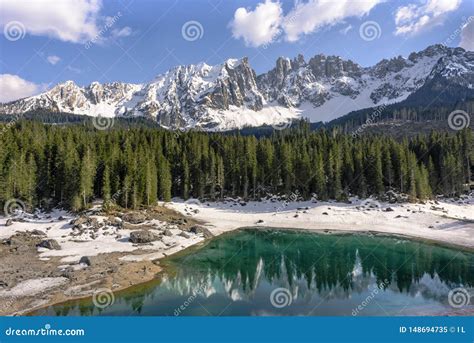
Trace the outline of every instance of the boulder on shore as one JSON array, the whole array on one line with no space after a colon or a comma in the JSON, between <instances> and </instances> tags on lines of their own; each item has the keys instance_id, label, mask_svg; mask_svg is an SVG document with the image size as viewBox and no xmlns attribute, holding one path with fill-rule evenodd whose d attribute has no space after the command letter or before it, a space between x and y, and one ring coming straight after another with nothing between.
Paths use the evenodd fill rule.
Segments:
<instances>
[{"instance_id":1,"label":"boulder on shore","mask_svg":"<svg viewBox=\"0 0 474 343\"><path fill-rule=\"evenodd\" d=\"M32 235L39 236L46 236L46 232L45 234L43 231L36 229L35 229L30 232Z\"/></svg>"},{"instance_id":2,"label":"boulder on shore","mask_svg":"<svg viewBox=\"0 0 474 343\"><path fill-rule=\"evenodd\" d=\"M80 264L86 264L87 266L91 266L91 262L89 257L88 256L84 256L80 258L79 263Z\"/></svg>"},{"instance_id":3,"label":"boulder on shore","mask_svg":"<svg viewBox=\"0 0 474 343\"><path fill-rule=\"evenodd\" d=\"M135 243L148 243L159 240L160 236L150 231L146 230L142 230L138 231L134 231L130 233L130 242Z\"/></svg>"},{"instance_id":4,"label":"boulder on shore","mask_svg":"<svg viewBox=\"0 0 474 343\"><path fill-rule=\"evenodd\" d=\"M46 248L52 250L61 250L61 247L57 241L53 239L47 239L42 241L36 246Z\"/></svg>"},{"instance_id":5,"label":"boulder on shore","mask_svg":"<svg viewBox=\"0 0 474 343\"><path fill-rule=\"evenodd\" d=\"M136 212L131 212L124 215L123 214L122 220L131 224L138 224L142 223L146 221L146 217L144 214Z\"/></svg>"},{"instance_id":6,"label":"boulder on shore","mask_svg":"<svg viewBox=\"0 0 474 343\"><path fill-rule=\"evenodd\" d=\"M205 227L199 225L195 225L191 227L189 231L195 234L202 233L205 238L212 238L214 235Z\"/></svg>"}]
</instances>

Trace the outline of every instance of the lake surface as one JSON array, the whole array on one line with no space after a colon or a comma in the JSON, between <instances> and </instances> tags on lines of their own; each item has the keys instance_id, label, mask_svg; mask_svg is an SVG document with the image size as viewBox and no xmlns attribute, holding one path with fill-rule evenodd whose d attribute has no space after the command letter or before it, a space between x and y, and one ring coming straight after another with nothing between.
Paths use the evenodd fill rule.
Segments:
<instances>
[{"instance_id":1,"label":"lake surface","mask_svg":"<svg viewBox=\"0 0 474 343\"><path fill-rule=\"evenodd\" d=\"M187 316L280 315L346 316L357 315L367 316L384 315L441 315L456 309L449 305L448 296L450 290L457 287L469 288L474 286L474 254L413 241L378 236L318 234L296 231L249 229L235 232L215 238L203 246L189 249L162 262L165 271L158 281L114 294L114 303L104 308L95 306L91 300L74 301L37 311L34 315L183 315ZM462 307L473 311L472 304Z\"/></svg>"}]
</instances>

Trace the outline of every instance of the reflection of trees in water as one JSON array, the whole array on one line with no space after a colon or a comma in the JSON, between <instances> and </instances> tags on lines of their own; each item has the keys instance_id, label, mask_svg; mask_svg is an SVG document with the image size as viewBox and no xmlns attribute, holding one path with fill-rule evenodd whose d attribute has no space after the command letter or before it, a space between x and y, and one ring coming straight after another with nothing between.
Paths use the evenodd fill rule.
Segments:
<instances>
[{"instance_id":1,"label":"reflection of trees in water","mask_svg":"<svg viewBox=\"0 0 474 343\"><path fill-rule=\"evenodd\" d=\"M170 262L177 270L169 278L165 278L160 286L185 296L194 295L208 297L216 293L226 294L235 301L253 295L263 278L272 284L289 288L295 298L309 296L316 290L322 298L347 298L353 292L361 293L376 285L380 287L411 294L420 292L431 298L445 299L447 291L455 285L474 286L474 255L416 242L360 235L339 236L264 230L248 230L216 238L204 247L187 255L171 258ZM116 294L115 305L131 308L134 313L140 314L145 302L159 296L154 284ZM90 300L80 300L52 307L56 314L64 316L70 314L92 315L109 314L108 308L103 310L94 306Z\"/></svg>"},{"instance_id":2,"label":"reflection of trees in water","mask_svg":"<svg viewBox=\"0 0 474 343\"><path fill-rule=\"evenodd\" d=\"M180 294L191 294L196 289L204 287L216 287L216 280L232 285L231 289L240 288L246 295L256 289L261 275L270 282L276 284L283 282L291 289L300 286L302 279L307 288L323 293L340 288L347 294L351 291L361 291L373 276L381 288L389 287L400 292L408 292L411 286L417 284L423 276L437 277L442 282L450 284L474 285L474 255L411 241L403 241L395 239L365 236L344 236L322 235L276 231L249 230L235 234L218 238L210 243L205 248L187 256L176 258L175 262L183 268L176 278L170 279L170 286L180 288ZM200 275L197 271L203 272L206 276Z\"/></svg>"}]
</instances>

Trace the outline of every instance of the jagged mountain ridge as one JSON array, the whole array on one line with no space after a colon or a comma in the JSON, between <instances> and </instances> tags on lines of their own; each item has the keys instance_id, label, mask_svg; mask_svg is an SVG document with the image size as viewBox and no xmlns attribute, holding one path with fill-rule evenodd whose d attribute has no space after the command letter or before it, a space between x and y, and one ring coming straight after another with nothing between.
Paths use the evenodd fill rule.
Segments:
<instances>
[{"instance_id":1,"label":"jagged mountain ridge","mask_svg":"<svg viewBox=\"0 0 474 343\"><path fill-rule=\"evenodd\" d=\"M277 124L300 117L309 118L312 122L329 121L355 110L399 102L416 97L418 93L428 96L430 92L442 89L447 91L446 99L460 96L466 98L474 97L474 53L460 48L450 48L440 45L433 45L422 51L410 54L408 58L399 57L383 60L371 67L363 67L352 61L336 56L317 55L306 61L301 54L294 59L278 58L275 67L266 73L257 76L247 58L230 59L219 65L211 66L204 63L175 67L146 84L132 84L119 82L102 84L95 82L86 87L80 87L71 81L60 84L39 95L0 105L0 113L17 114L39 109L93 116L144 116L153 118L166 128L184 128L201 127L208 130L225 130L253 126Z\"/></svg>"}]
</instances>

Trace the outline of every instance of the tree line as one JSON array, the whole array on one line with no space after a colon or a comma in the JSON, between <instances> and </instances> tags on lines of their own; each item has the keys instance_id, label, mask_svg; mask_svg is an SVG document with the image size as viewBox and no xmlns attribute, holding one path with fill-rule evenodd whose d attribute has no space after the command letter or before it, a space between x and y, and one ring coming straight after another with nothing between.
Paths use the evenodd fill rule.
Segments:
<instances>
[{"instance_id":1,"label":"tree line","mask_svg":"<svg viewBox=\"0 0 474 343\"><path fill-rule=\"evenodd\" d=\"M409 140L398 141L390 137L378 136L353 137L334 130L311 131L307 123L300 123L299 127L276 132L268 137L242 136L238 134L226 135L217 133L177 132L141 127L117 128L101 131L86 125L49 125L28 121L21 121L13 125L0 127L0 203L2 207L10 199L20 199L30 208L60 206L74 210L88 208L94 199L103 199L106 204L116 204L126 208L134 208L153 204L158 200L169 201L172 197L209 199L214 200L229 196L256 199L269 194L295 194L304 199L312 198L344 200L354 195L364 198L370 196L383 196L388 191L406 194L411 201L430 198L436 195L456 196L464 192L471 178L474 156L472 131L464 130L454 134L436 132Z\"/></svg>"}]
</instances>

